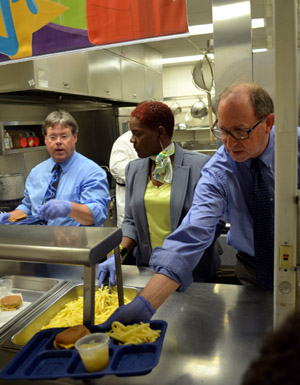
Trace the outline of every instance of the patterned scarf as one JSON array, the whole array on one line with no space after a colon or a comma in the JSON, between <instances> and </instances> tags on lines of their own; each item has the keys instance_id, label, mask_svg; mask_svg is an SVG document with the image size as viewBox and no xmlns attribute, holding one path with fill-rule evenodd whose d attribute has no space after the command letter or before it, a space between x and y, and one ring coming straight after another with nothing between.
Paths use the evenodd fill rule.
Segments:
<instances>
[{"instance_id":1,"label":"patterned scarf","mask_svg":"<svg viewBox=\"0 0 300 385\"><path fill-rule=\"evenodd\" d=\"M155 161L156 165L155 169L152 173L153 178L158 181L162 183L170 183L172 182L173 174L173 170L171 161L170 156L174 154L175 152L175 147L174 142L170 142L172 143L164 149L157 155L150 156L151 159Z\"/></svg>"}]
</instances>

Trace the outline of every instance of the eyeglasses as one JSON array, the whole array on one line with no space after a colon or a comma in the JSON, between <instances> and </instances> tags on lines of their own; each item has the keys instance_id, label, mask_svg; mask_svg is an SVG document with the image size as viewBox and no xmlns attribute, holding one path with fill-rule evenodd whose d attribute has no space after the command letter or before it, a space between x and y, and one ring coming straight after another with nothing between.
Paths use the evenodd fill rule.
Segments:
<instances>
[{"instance_id":1,"label":"eyeglasses","mask_svg":"<svg viewBox=\"0 0 300 385\"><path fill-rule=\"evenodd\" d=\"M253 125L248 129L242 129L240 128L232 130L227 130L218 126L218 118L215 122L211 128L211 130L215 137L219 138L224 139L228 136L228 134L232 136L235 139L240 140L244 140L249 138L249 134L266 118L264 117L260 119Z\"/></svg>"},{"instance_id":2,"label":"eyeglasses","mask_svg":"<svg viewBox=\"0 0 300 385\"><path fill-rule=\"evenodd\" d=\"M64 142L68 140L68 139L72 136L68 134L64 134L59 136L52 135L48 136L48 139L52 142L58 141L57 140L59 137L60 139L60 140Z\"/></svg>"}]
</instances>

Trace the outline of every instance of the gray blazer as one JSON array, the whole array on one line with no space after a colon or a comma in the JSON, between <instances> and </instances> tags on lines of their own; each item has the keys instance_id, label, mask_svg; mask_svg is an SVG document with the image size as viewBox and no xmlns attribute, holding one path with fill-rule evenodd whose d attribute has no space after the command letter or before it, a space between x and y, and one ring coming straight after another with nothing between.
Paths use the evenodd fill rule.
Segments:
<instances>
[{"instance_id":1,"label":"gray blazer","mask_svg":"<svg viewBox=\"0 0 300 385\"><path fill-rule=\"evenodd\" d=\"M152 160L150 158L132 160L126 167L126 185L125 216L122 225L123 236L133 239L137 244L133 252L138 266L149 266L149 262L152 250L151 247L146 212L144 202L144 196ZM177 228L188 211L192 204L194 191L201 174L201 170L210 157L206 155L195 152L185 150L175 143L175 153L173 167L173 178L171 187L170 206L170 213L171 233ZM215 257L219 259L220 251L218 247L215 250Z\"/></svg>"}]
</instances>

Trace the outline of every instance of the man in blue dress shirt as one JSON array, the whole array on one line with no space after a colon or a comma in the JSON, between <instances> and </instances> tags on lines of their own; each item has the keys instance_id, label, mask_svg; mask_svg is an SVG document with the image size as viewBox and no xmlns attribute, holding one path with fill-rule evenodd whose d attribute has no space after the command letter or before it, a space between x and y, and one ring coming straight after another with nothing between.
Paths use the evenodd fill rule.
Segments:
<instances>
[{"instance_id":1,"label":"man in blue dress shirt","mask_svg":"<svg viewBox=\"0 0 300 385\"><path fill-rule=\"evenodd\" d=\"M270 200L274 199L274 122L273 103L271 98L263 88L253 83L241 83L229 86L221 95L218 107L218 119L213 126L212 130L216 136L221 138L223 144L202 169L202 175L195 190L192 206L178 228L166 238L161 248L155 248L151 254L150 265L155 273L143 290L130 304L121 307L110 317L105 326L109 325L115 320L122 322L136 321L150 319L157 309L175 290L186 291L193 281L192 271L202 257L204 251L214 238L216 225L222 216L230 225L230 229L227 239L228 243L239 251L236 274L242 283L256 285L256 262L254 249L253 226L253 198L251 194L254 176L250 166L253 159L259 159L265 166Z\"/></svg>"},{"instance_id":2,"label":"man in blue dress shirt","mask_svg":"<svg viewBox=\"0 0 300 385\"><path fill-rule=\"evenodd\" d=\"M76 152L75 147L77 141L78 127L77 122L67 111L54 111L47 116L42 127L46 147L50 158L34 167L29 174L26 181L23 201L14 211L0 215L0 223L6 221L11 215L24 213L28 216L39 216L47 225L64 226L71 226L90 225L101 226L107 218L108 204L110 200L109 189L106 173L99 165L82 155ZM58 164L61 168L59 179L54 198L46 201L45 195L52 177L54 168Z\"/></svg>"}]
</instances>

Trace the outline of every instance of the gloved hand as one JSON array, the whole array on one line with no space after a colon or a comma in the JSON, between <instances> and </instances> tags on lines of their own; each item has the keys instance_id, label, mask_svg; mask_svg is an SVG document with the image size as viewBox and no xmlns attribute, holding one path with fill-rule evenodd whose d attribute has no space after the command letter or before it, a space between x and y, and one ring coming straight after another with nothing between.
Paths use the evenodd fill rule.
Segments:
<instances>
[{"instance_id":1,"label":"gloved hand","mask_svg":"<svg viewBox=\"0 0 300 385\"><path fill-rule=\"evenodd\" d=\"M7 213L1 213L0 216L0 224L3 223L5 223L10 216L11 218L11 214Z\"/></svg>"},{"instance_id":2,"label":"gloved hand","mask_svg":"<svg viewBox=\"0 0 300 385\"><path fill-rule=\"evenodd\" d=\"M45 220L54 219L60 217L66 217L71 212L72 206L70 201L52 199L54 200L50 200L43 205L38 206L38 214L40 218Z\"/></svg>"},{"instance_id":3,"label":"gloved hand","mask_svg":"<svg viewBox=\"0 0 300 385\"><path fill-rule=\"evenodd\" d=\"M126 305L121 306L109 317L107 321L99 325L101 330L109 329L114 321L118 321L124 324L131 322L149 321L155 313L155 311L150 304L143 296L138 296L133 299L133 301Z\"/></svg>"},{"instance_id":4,"label":"gloved hand","mask_svg":"<svg viewBox=\"0 0 300 385\"><path fill-rule=\"evenodd\" d=\"M108 272L109 274L109 278L110 282L112 285L116 285L115 278L116 271L115 270L115 257L113 253L105 262L99 264L98 266L97 277L99 280L98 286L101 287L107 274ZM120 260L122 260L122 258L120 255Z\"/></svg>"}]
</instances>

